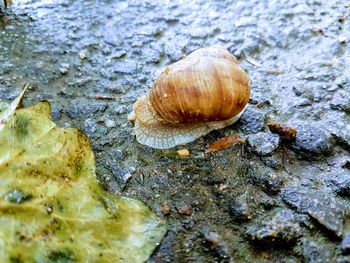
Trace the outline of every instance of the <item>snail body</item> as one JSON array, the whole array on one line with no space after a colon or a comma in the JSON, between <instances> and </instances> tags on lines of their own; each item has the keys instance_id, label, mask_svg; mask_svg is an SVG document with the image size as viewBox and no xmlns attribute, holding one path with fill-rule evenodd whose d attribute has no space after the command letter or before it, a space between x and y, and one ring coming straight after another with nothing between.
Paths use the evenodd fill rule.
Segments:
<instances>
[{"instance_id":1,"label":"snail body","mask_svg":"<svg viewBox=\"0 0 350 263\"><path fill-rule=\"evenodd\" d=\"M220 129L237 121L245 109L250 96L249 79L244 70L239 67L237 59L223 47L217 45L206 48L198 49L185 58L165 68L155 82L151 90L145 95L137 100L133 107L133 111L129 116L129 120L135 120L134 132L139 143L155 148L164 149L191 142L213 130Z\"/></svg>"}]
</instances>

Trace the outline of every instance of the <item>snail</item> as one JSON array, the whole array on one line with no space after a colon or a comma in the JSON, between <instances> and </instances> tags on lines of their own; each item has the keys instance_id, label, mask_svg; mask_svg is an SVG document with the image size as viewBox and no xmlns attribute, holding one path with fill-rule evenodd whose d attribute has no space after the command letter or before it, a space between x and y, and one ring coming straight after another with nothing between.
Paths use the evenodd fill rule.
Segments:
<instances>
[{"instance_id":1,"label":"snail","mask_svg":"<svg viewBox=\"0 0 350 263\"><path fill-rule=\"evenodd\" d=\"M221 46L215 45L210 47L198 49L183 59L165 68L156 80L148 93L137 100L133 106L133 111L129 114L128 119L135 122L134 132L139 143L158 149L166 149L191 142L213 130L220 129L237 121L243 112L248 102L250 95L250 84L247 73L238 65L238 61L228 50Z\"/></svg>"},{"instance_id":2,"label":"snail","mask_svg":"<svg viewBox=\"0 0 350 263\"><path fill-rule=\"evenodd\" d=\"M7 6L12 4L12 0L3 0L5 8L7 8Z\"/></svg>"}]
</instances>

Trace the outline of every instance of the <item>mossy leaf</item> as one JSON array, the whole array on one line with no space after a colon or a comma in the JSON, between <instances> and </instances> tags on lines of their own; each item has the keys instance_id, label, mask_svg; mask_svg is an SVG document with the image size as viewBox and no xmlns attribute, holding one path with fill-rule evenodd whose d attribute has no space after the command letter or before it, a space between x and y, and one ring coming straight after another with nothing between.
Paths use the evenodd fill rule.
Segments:
<instances>
[{"instance_id":1,"label":"mossy leaf","mask_svg":"<svg viewBox=\"0 0 350 263\"><path fill-rule=\"evenodd\" d=\"M144 262L149 256L165 234L166 224L158 218L141 202L128 198L112 195L100 188L95 176L95 160L88 138L79 130L70 128L66 129L57 127L50 117L50 103L41 102L31 107L17 109L18 103L10 105L0 116L6 116L0 131L0 262Z\"/></svg>"}]
</instances>

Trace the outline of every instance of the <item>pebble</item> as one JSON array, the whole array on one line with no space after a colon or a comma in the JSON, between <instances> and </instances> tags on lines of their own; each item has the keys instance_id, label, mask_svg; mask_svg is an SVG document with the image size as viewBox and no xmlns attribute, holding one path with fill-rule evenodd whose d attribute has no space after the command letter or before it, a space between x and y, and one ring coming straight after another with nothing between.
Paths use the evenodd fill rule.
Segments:
<instances>
[{"instance_id":1,"label":"pebble","mask_svg":"<svg viewBox=\"0 0 350 263\"><path fill-rule=\"evenodd\" d=\"M282 171L277 172L270 168L265 167L258 165L254 163L251 163L248 170L246 178L248 182L249 182L253 185L260 188L264 191L273 195L274 195L280 192L284 184L283 182L286 176L285 172L280 172Z\"/></svg>"},{"instance_id":2,"label":"pebble","mask_svg":"<svg viewBox=\"0 0 350 263\"><path fill-rule=\"evenodd\" d=\"M275 243L280 246L280 242L288 243L297 241L295 240L304 234L305 230L301 225L302 220L300 216L296 214L292 211L287 209L283 209L276 212L270 216L270 215L261 220L256 225L256 223L251 226L247 228L246 233L249 239L253 241L259 241L265 243Z\"/></svg>"},{"instance_id":3,"label":"pebble","mask_svg":"<svg viewBox=\"0 0 350 263\"><path fill-rule=\"evenodd\" d=\"M164 213L162 214L166 216L170 214L171 210L169 203L166 201L165 200L161 206L161 212Z\"/></svg>"},{"instance_id":4,"label":"pebble","mask_svg":"<svg viewBox=\"0 0 350 263\"><path fill-rule=\"evenodd\" d=\"M123 61L125 62L120 62L116 63L113 67L113 71L114 73L131 74L135 73L137 69L137 64L135 62L131 61Z\"/></svg>"},{"instance_id":5,"label":"pebble","mask_svg":"<svg viewBox=\"0 0 350 263\"><path fill-rule=\"evenodd\" d=\"M350 233L346 233L343 238L342 242L341 243L341 248L343 252L343 253L348 254L350 253Z\"/></svg>"},{"instance_id":6,"label":"pebble","mask_svg":"<svg viewBox=\"0 0 350 263\"><path fill-rule=\"evenodd\" d=\"M350 196L350 172L348 169L344 169L338 168L337 169L333 168L331 172L323 174L323 177L327 183L332 189L336 194L344 196Z\"/></svg>"},{"instance_id":7,"label":"pebble","mask_svg":"<svg viewBox=\"0 0 350 263\"><path fill-rule=\"evenodd\" d=\"M249 135L247 138L247 142L251 149L254 153L260 156L264 156L271 155L279 146L280 141L280 137L276 134L274 134L270 132L260 132L258 133Z\"/></svg>"},{"instance_id":8,"label":"pebble","mask_svg":"<svg viewBox=\"0 0 350 263\"><path fill-rule=\"evenodd\" d=\"M169 57L171 62L173 62L181 60L183 53L181 47L177 46L174 42L170 41L166 43L165 44L165 54Z\"/></svg>"},{"instance_id":9,"label":"pebble","mask_svg":"<svg viewBox=\"0 0 350 263\"><path fill-rule=\"evenodd\" d=\"M229 207L230 214L232 218L236 221L240 222L241 221L247 221L253 218L253 212L249 198L250 198L250 193L246 191L246 192L234 198Z\"/></svg>"},{"instance_id":10,"label":"pebble","mask_svg":"<svg viewBox=\"0 0 350 263\"><path fill-rule=\"evenodd\" d=\"M317 221L326 228L337 236L339 237L342 235L343 227L343 219L345 208L343 204L334 197L331 193L321 189L317 190L313 190L305 187L300 186L298 187L287 187L282 190L282 197L283 201L301 213L305 213Z\"/></svg>"},{"instance_id":11,"label":"pebble","mask_svg":"<svg viewBox=\"0 0 350 263\"><path fill-rule=\"evenodd\" d=\"M111 149L109 152L109 153L114 160L117 161L121 161L125 160L126 156L126 155L123 150L119 149Z\"/></svg>"},{"instance_id":12,"label":"pebble","mask_svg":"<svg viewBox=\"0 0 350 263\"><path fill-rule=\"evenodd\" d=\"M99 137L106 134L108 132L106 128L98 124L97 124L95 120L91 118L88 118L84 121L82 129L87 135L90 139L93 138Z\"/></svg>"},{"instance_id":13,"label":"pebble","mask_svg":"<svg viewBox=\"0 0 350 263\"><path fill-rule=\"evenodd\" d=\"M334 95L332 101L330 102L330 106L333 110L334 109L346 112L346 113L350 113L350 91L344 92L346 91L339 91Z\"/></svg>"},{"instance_id":14,"label":"pebble","mask_svg":"<svg viewBox=\"0 0 350 263\"><path fill-rule=\"evenodd\" d=\"M188 149L181 149L177 151L178 155L182 157L186 157L190 156L190 153Z\"/></svg>"},{"instance_id":15,"label":"pebble","mask_svg":"<svg viewBox=\"0 0 350 263\"><path fill-rule=\"evenodd\" d=\"M256 217L260 213L266 213L266 211L272 209L276 205L276 201L271 197L264 192L260 190L253 186L248 188L241 194L233 198L229 202L229 210L231 217L234 221L238 223L242 223L250 221Z\"/></svg>"},{"instance_id":16,"label":"pebble","mask_svg":"<svg viewBox=\"0 0 350 263\"><path fill-rule=\"evenodd\" d=\"M132 175L128 169L128 168L120 166L117 164L113 162L108 162L108 164L111 169L112 174L114 179L118 182L120 188L123 189L128 181L132 176Z\"/></svg>"},{"instance_id":17,"label":"pebble","mask_svg":"<svg viewBox=\"0 0 350 263\"><path fill-rule=\"evenodd\" d=\"M71 101L69 107L68 105L67 114L70 118L73 118L85 116L94 114L98 112L102 112L106 110L107 106L106 102L99 102L93 101L86 99L76 99Z\"/></svg>"},{"instance_id":18,"label":"pebble","mask_svg":"<svg viewBox=\"0 0 350 263\"><path fill-rule=\"evenodd\" d=\"M184 215L188 216L192 214L192 207L189 205L186 204L178 208L178 212L180 215Z\"/></svg>"},{"instance_id":19,"label":"pebble","mask_svg":"<svg viewBox=\"0 0 350 263\"><path fill-rule=\"evenodd\" d=\"M324 129L316 125L311 123L303 122L300 121L290 126L294 127L297 131L296 139L292 146L294 149L300 151L317 156L322 155L330 154L333 150L334 142L331 134Z\"/></svg>"},{"instance_id":20,"label":"pebble","mask_svg":"<svg viewBox=\"0 0 350 263\"><path fill-rule=\"evenodd\" d=\"M80 60L82 60L86 59L87 56L86 55L84 52L80 52L79 55Z\"/></svg>"},{"instance_id":21,"label":"pebble","mask_svg":"<svg viewBox=\"0 0 350 263\"><path fill-rule=\"evenodd\" d=\"M233 262L230 255L230 251L226 243L223 239L217 232L208 230L209 229L206 229L201 231L203 236L203 241L204 245L209 249L207 250L214 252L215 255L219 258L219 262L224 263L231 263Z\"/></svg>"},{"instance_id":22,"label":"pebble","mask_svg":"<svg viewBox=\"0 0 350 263\"><path fill-rule=\"evenodd\" d=\"M70 68L70 65L67 63L62 63L60 66L59 70L62 75L63 75L67 74Z\"/></svg>"},{"instance_id":23,"label":"pebble","mask_svg":"<svg viewBox=\"0 0 350 263\"><path fill-rule=\"evenodd\" d=\"M325 245L321 244L320 243L310 239L305 238L301 240L302 244L302 252L304 259L305 262L312 263L331 263L335 262L334 255L335 249L329 248Z\"/></svg>"},{"instance_id":24,"label":"pebble","mask_svg":"<svg viewBox=\"0 0 350 263\"><path fill-rule=\"evenodd\" d=\"M128 53L124 50L117 50L113 52L111 56L111 58L119 58L123 57Z\"/></svg>"},{"instance_id":25,"label":"pebble","mask_svg":"<svg viewBox=\"0 0 350 263\"><path fill-rule=\"evenodd\" d=\"M111 128L116 127L116 123L112 120L110 119L108 119L104 121L104 123L107 128Z\"/></svg>"},{"instance_id":26,"label":"pebble","mask_svg":"<svg viewBox=\"0 0 350 263\"><path fill-rule=\"evenodd\" d=\"M257 108L254 106L248 105L244 112L237 123L241 129L242 128L245 131L253 133L256 133L262 131L264 127L265 121L265 114L262 110Z\"/></svg>"}]
</instances>

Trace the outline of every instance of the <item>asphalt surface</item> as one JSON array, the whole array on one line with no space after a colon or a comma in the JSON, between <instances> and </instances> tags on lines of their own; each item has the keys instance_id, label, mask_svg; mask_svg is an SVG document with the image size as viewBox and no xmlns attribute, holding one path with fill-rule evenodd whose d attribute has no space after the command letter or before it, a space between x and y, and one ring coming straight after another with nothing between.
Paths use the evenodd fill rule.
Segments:
<instances>
[{"instance_id":1,"label":"asphalt surface","mask_svg":"<svg viewBox=\"0 0 350 263\"><path fill-rule=\"evenodd\" d=\"M79 127L90 137L96 155L98 176L102 187L113 193L131 196L142 200L160 216L168 217L169 223L168 234L148 262L350 262L350 219L349 215L350 173L350 5L347 1L298 0L268 1L115 1L44 1L17 1L0 15L0 99L11 100L18 94L23 84L28 82L32 86L24 101L27 106L41 100L51 101L53 119L63 127ZM191 51L214 44L223 45L235 55L250 77L252 94L248 109L239 122L222 130L214 132L188 145L165 151L155 150L138 144L132 134L132 125L126 120L134 101L148 90L163 67L180 59ZM218 139L235 133L247 140L245 144L209 155L204 154L206 146ZM296 141L289 142L270 132L267 124L273 121L297 129ZM180 158L176 151L186 147L191 153L190 157Z\"/></svg>"}]
</instances>

